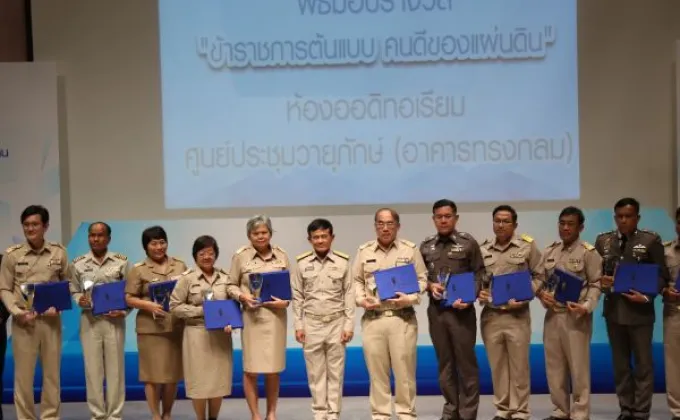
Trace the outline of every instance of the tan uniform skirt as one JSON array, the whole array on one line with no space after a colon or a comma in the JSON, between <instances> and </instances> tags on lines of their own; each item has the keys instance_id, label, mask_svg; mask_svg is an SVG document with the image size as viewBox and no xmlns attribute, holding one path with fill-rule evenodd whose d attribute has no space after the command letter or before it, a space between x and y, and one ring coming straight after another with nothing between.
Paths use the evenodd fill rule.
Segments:
<instances>
[{"instance_id":1,"label":"tan uniform skirt","mask_svg":"<svg viewBox=\"0 0 680 420\"><path fill-rule=\"evenodd\" d=\"M182 380L183 376L182 361L182 329L179 328L174 331L169 333L147 334L137 334L137 339L139 362L139 381L144 383L167 384L172 384L177 383Z\"/></svg>"},{"instance_id":2,"label":"tan uniform skirt","mask_svg":"<svg viewBox=\"0 0 680 420\"><path fill-rule=\"evenodd\" d=\"M183 357L185 391L188 398L195 399L207 399L231 395L233 370L232 342L231 335L221 330L211 331L206 330L204 326L185 326L182 349Z\"/></svg>"},{"instance_id":3,"label":"tan uniform skirt","mask_svg":"<svg viewBox=\"0 0 680 420\"><path fill-rule=\"evenodd\" d=\"M286 362L285 358L287 341L287 309L272 309L262 307L252 310L248 309L243 312L244 327L242 333L243 371L251 373L278 373L284 371Z\"/></svg>"}]
</instances>

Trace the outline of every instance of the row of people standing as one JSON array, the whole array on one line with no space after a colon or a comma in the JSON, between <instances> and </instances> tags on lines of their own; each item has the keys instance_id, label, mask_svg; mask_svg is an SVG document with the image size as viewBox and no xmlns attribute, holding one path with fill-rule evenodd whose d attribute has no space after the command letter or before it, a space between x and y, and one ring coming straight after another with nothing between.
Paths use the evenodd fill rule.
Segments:
<instances>
[{"instance_id":1,"label":"row of people standing","mask_svg":"<svg viewBox=\"0 0 680 420\"><path fill-rule=\"evenodd\" d=\"M554 410L552 418L589 418L589 349L593 310L598 300L600 288L611 284L611 276L602 275L602 256L654 262L665 268L660 283L668 303L678 295L669 282L658 235L638 230L639 203L625 198L614 207L618 230L600 235L594 247L578 239L585 220L577 208L565 208L559 218L561 240L550 245L542 255L530 237L515 235L518 214L509 206L498 206L492 213L495 238L479 245L470 235L456 230L457 210L453 202L443 199L433 205L433 219L438 232L418 246L397 236L400 215L388 208L375 213L376 240L361 245L350 269L349 256L331 249L333 231L329 221L316 220L307 228L312 251L299 256L292 277L296 339L303 343L313 401L311 405L317 419L333 419L339 417L344 365L344 345L352 339L354 304L362 306L363 349L371 381L370 398L372 419L391 417L390 369L396 377L395 411L400 419L415 418L415 378L417 326L413 305L420 302L420 294L404 295L387 302L378 302L373 271L402 264L415 264L422 292L427 289L431 297L428 311L430 334L438 357L442 392L446 401L442 419L476 418L479 399L479 379L475 353L476 315L472 306L456 302L451 309L439 306L441 287L436 278L443 272L473 271L478 275L479 297L484 306L480 326L491 366L497 419L528 418L530 318L526 302L495 308L484 285L486 276L529 268L534 276L534 291L548 309L544 327L547 370ZM50 217L44 208L32 205L21 216L28 244L8 248L8 257L0 267L0 291L20 331L14 334L15 364L15 404L20 418L35 418L32 398L33 370L39 349L44 373L41 418L59 418L59 365L61 325L54 310L39 317L23 308L19 287L22 283L59 280L65 275L73 279L75 300L86 308L90 304L79 292L78 275L95 270L103 281L125 279L129 306L139 309L137 322L140 374L153 418L170 418L177 383L183 378L199 419L216 418L222 398L231 392L231 330L207 332L202 326L202 293L209 287L219 298L234 297L246 306L243 331L244 389L253 418L257 418L257 373L265 373L268 419L275 418L280 373L285 367L287 301L273 302L262 309L248 292L248 273L290 268L286 253L271 243L272 224L266 217L251 218L246 229L251 243L235 252L229 273L214 266L220 250L212 237L197 238L192 251L197 267L189 271L183 262L167 255L167 235L161 227L148 228L141 237L147 258L127 272L127 258L108 251L111 230L104 222L90 225L89 239L92 252L67 264L64 247L43 241ZM650 298L634 293L624 297L606 293L605 314L613 352L621 418L647 418L652 403L648 369L651 364L651 334L637 337L617 335L616 330L630 331L624 304L646 321L633 323L637 334L649 325L648 308ZM123 352L125 311L97 319L84 309L80 323L87 374L98 371L88 382L88 402L94 418L120 418L124 399ZM586 282L581 301L561 308L544 288L546 269L563 268L581 276ZM169 315L148 297L148 284L178 277ZM631 351L638 362L633 373L628 362ZM669 381L669 403L676 400L670 392L678 387ZM108 394L104 400L101 384L106 376ZM573 386L574 404L570 406L569 378Z\"/></svg>"}]
</instances>

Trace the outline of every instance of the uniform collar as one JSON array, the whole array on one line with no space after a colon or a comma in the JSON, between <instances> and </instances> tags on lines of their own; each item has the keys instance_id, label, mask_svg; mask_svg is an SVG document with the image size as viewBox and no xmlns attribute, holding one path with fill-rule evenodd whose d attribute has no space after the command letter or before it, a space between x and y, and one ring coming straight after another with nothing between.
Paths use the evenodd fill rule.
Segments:
<instances>
[{"instance_id":1,"label":"uniform collar","mask_svg":"<svg viewBox=\"0 0 680 420\"><path fill-rule=\"evenodd\" d=\"M33 253L37 255L41 255L45 252L52 253L52 249L49 243L45 240L42 247L41 248L36 250L37 249L32 248L32 247L28 241L24 242L27 249L27 253Z\"/></svg>"},{"instance_id":2,"label":"uniform collar","mask_svg":"<svg viewBox=\"0 0 680 420\"><path fill-rule=\"evenodd\" d=\"M436 239L436 243L444 243L449 242L458 243L458 232L454 230L451 234L447 235L440 235L438 232Z\"/></svg>"},{"instance_id":3,"label":"uniform collar","mask_svg":"<svg viewBox=\"0 0 680 420\"><path fill-rule=\"evenodd\" d=\"M313 251L312 256L313 254L313 259L317 260L322 263L326 260L328 260L334 263L335 261L335 256L332 249L330 249L324 258L320 257L317 253Z\"/></svg>"},{"instance_id":4,"label":"uniform collar","mask_svg":"<svg viewBox=\"0 0 680 420\"><path fill-rule=\"evenodd\" d=\"M89 251L87 255L86 256L86 260L94 263L99 264L98 260L97 260L92 251ZM108 260L112 260L113 259L113 255L108 249L102 260L101 265L104 265Z\"/></svg>"},{"instance_id":5,"label":"uniform collar","mask_svg":"<svg viewBox=\"0 0 680 420\"><path fill-rule=\"evenodd\" d=\"M376 238L375 243L373 249L374 252L378 250L379 249L384 249L386 250L384 251L388 251L393 248L394 248L398 250L399 248L399 240L397 237L386 249L384 248Z\"/></svg>"}]
</instances>

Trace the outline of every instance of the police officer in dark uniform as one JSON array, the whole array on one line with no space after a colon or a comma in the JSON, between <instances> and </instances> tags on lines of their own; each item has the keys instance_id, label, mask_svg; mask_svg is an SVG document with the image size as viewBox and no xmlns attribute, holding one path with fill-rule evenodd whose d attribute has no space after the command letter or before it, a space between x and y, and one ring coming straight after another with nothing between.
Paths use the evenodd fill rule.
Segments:
<instances>
[{"instance_id":1,"label":"police officer in dark uniform","mask_svg":"<svg viewBox=\"0 0 680 420\"><path fill-rule=\"evenodd\" d=\"M605 295L603 313L606 320L607 330L612 351L616 392L620 407L619 420L649 419L653 394L653 372L652 339L655 316L653 297L646 296L636 291L620 294L612 294L613 276L614 268L618 262L651 263L659 265L660 269L659 278L649 280L657 282L659 293L668 285L669 276L664 257L664 249L659 235L654 232L638 229L640 203L633 198L623 198L614 205L616 227L618 229L598 235L595 246L603 259L603 276L600 282ZM631 368L633 358L635 362L635 369Z\"/></svg>"},{"instance_id":2,"label":"police officer in dark uniform","mask_svg":"<svg viewBox=\"0 0 680 420\"><path fill-rule=\"evenodd\" d=\"M457 302L451 307L441 307L443 287L441 281L452 275L474 271L477 281L476 293L479 294L481 278L484 272L484 265L478 243L471 235L455 230L458 219L456 204L450 200L442 199L433 204L433 220L438 233L425 239L420 246L420 251L428 269L428 288L430 299L428 308L429 330L438 361L439 379L440 387L445 400L442 416L442 420L467 420L476 419L479 401L479 374L475 348L477 332L477 323L474 305Z\"/></svg>"}]
</instances>

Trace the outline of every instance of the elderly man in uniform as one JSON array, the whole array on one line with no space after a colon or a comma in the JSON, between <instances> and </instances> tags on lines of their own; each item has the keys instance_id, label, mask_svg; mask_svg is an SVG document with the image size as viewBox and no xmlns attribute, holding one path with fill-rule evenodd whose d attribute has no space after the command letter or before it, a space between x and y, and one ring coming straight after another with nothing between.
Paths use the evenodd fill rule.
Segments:
<instances>
[{"instance_id":1,"label":"elderly man in uniform","mask_svg":"<svg viewBox=\"0 0 680 420\"><path fill-rule=\"evenodd\" d=\"M43 373L40 418L44 420L60 419L60 370L62 339L60 314L52 307L42 314L36 314L28 304L28 297L22 293L22 285L61 281L67 278L68 260L66 250L62 244L45 241L45 234L49 227L49 211L41 205L31 205L22 212L21 219L26 243L15 245L7 249L0 268L0 291L4 304L12 315L12 346L15 364L14 401L18 418L23 420L36 419L34 403L34 378L36 361L39 356Z\"/></svg>"},{"instance_id":2,"label":"elderly man in uniform","mask_svg":"<svg viewBox=\"0 0 680 420\"><path fill-rule=\"evenodd\" d=\"M428 307L429 330L438 361L439 379L440 386L445 402L441 420L476 420L479 402L479 373L475 349L477 330L477 318L474 306L468 303L454 302L452 307L441 307L443 287L442 280L447 281L449 276L474 271L479 286L484 272L484 265L478 243L470 234L455 230L458 221L457 206L452 200L442 199L433 204L433 220L438 233L427 238L420 244L420 251L428 268L429 276L428 289L430 293L430 303Z\"/></svg>"},{"instance_id":3,"label":"elderly man in uniform","mask_svg":"<svg viewBox=\"0 0 680 420\"><path fill-rule=\"evenodd\" d=\"M345 361L345 345L353 338L355 305L354 298L354 289L351 274L348 255L331 248L334 236L332 223L325 219L315 219L307 226L308 240L314 249L298 256L292 279L293 309L296 340L303 345L310 391L312 396L312 410L315 420L336 420L340 417Z\"/></svg>"},{"instance_id":4,"label":"elderly man in uniform","mask_svg":"<svg viewBox=\"0 0 680 420\"><path fill-rule=\"evenodd\" d=\"M359 247L353 266L353 274L356 290L356 304L364 308L365 312L362 319L363 345L364 355L370 378L370 393L369 397L372 420L391 420L392 404L390 381L390 370L394 373L395 383L395 410L399 420L417 419L415 403L416 395L415 373L416 367L416 348L418 328L415 311L412 306L420 303L420 295L427 287L427 270L417 246L413 242L396 238L400 227L399 213L391 209L381 208L374 214L374 223L377 239L365 243ZM376 271L409 264L413 264L418 277L419 293L407 294L399 293L397 298L381 301L378 296L374 275Z\"/></svg>"},{"instance_id":5,"label":"elderly man in uniform","mask_svg":"<svg viewBox=\"0 0 680 420\"><path fill-rule=\"evenodd\" d=\"M618 229L597 235L595 246L604 260L604 274L600 281L605 295L603 313L605 319L613 357L615 386L620 408L619 420L640 419L649 419L654 388L653 373L652 340L655 317L653 298L632 290L628 293L612 293L611 288L614 282L612 267L619 261L657 264L660 268L660 277L649 280L654 282L660 292L668 285L669 275L665 262L663 245L660 237L657 233L638 229L640 204L633 198L623 198L614 205L614 218ZM635 367L630 363L635 359Z\"/></svg>"},{"instance_id":6,"label":"elderly man in uniform","mask_svg":"<svg viewBox=\"0 0 680 420\"><path fill-rule=\"evenodd\" d=\"M531 320L529 302L517 302L512 300L506 305L500 306L493 304L489 290L481 290L480 301L484 304L480 323L482 335L491 369L496 411L495 420L506 419L529 419L530 376L529 353L531 334ZM532 237L524 234L516 237L517 215L515 209L508 205L500 205L492 211L494 238L485 241L480 245L487 275L493 276L528 270L532 273L532 288L535 293L544 282L544 273L541 260L541 254Z\"/></svg>"},{"instance_id":7,"label":"elderly man in uniform","mask_svg":"<svg viewBox=\"0 0 680 420\"><path fill-rule=\"evenodd\" d=\"M669 286L664 291L663 336L665 359L665 369L667 401L673 420L680 420L680 362L678 358L680 351L680 293L678 289L677 279L680 273L680 207L675 211L676 231L677 238L664 244L666 262L669 270L670 278Z\"/></svg>"},{"instance_id":8,"label":"elderly man in uniform","mask_svg":"<svg viewBox=\"0 0 680 420\"><path fill-rule=\"evenodd\" d=\"M560 212L558 226L560 239L546 248L543 255L543 263L548 277L552 286L558 269L570 273L582 280L582 286L579 302L569 302L565 305L555 300L554 289L545 287L537 294L547 310L544 321L543 338L546 364L546 373L552 402L554 407L551 416L545 420L567 419L578 420L590 420L590 345L592 334L592 313L598 302L600 295L600 286L599 281L602 271L602 260L593 245L580 240L580 234L584 228L585 217L582 211L575 207L566 207ZM573 393L573 405L571 404L570 389Z\"/></svg>"},{"instance_id":9,"label":"elderly man in uniform","mask_svg":"<svg viewBox=\"0 0 680 420\"><path fill-rule=\"evenodd\" d=\"M80 334L85 366L87 403L93 420L122 420L122 412L125 399L124 348L126 311L113 311L101 316L93 316L90 289L96 285L119 281L123 281L129 269L126 256L107 250L111 239L111 228L107 223L95 222L88 227L89 252L74 259L69 269L69 278L71 282L71 289L74 299L81 308ZM106 381L106 398L104 398L103 382Z\"/></svg>"}]
</instances>

